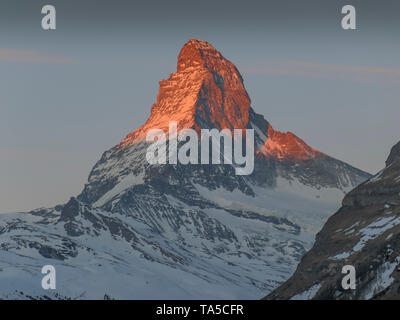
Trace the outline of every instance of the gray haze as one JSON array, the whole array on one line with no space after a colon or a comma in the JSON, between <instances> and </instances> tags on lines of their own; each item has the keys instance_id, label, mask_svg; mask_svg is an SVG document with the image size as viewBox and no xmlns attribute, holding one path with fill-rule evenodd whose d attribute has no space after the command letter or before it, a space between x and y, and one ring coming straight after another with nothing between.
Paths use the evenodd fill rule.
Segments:
<instances>
[{"instance_id":1,"label":"gray haze","mask_svg":"<svg viewBox=\"0 0 400 320\"><path fill-rule=\"evenodd\" d=\"M199 38L210 42L238 67L244 78L254 109L265 116L277 130L292 131L312 146L332 156L372 173L381 169L392 145L399 140L400 96L400 45L398 40L400 1L350 1L357 8L357 31L341 30L341 8L347 1L273 1L146 1L141 4L130 1L47 1L57 8L57 31L43 31L40 26L42 1L1 1L0 8L0 212L27 210L62 203L80 192L91 168L105 150L120 142L125 135L144 123L156 98L159 81L176 70L176 58L182 45L190 38Z\"/></svg>"}]
</instances>

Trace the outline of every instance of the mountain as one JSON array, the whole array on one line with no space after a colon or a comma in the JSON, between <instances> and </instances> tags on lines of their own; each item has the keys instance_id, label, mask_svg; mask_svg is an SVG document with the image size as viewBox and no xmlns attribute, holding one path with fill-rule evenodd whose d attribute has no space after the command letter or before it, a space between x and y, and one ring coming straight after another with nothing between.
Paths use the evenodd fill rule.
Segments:
<instances>
[{"instance_id":1,"label":"mountain","mask_svg":"<svg viewBox=\"0 0 400 320\"><path fill-rule=\"evenodd\" d=\"M386 167L376 175L347 194L339 211L330 217L322 229L317 235L315 245L302 259L296 271L292 277L275 291L268 295L266 299L400 299L400 293L400 142L392 148L386 163ZM344 265L355 266L356 284L355 289L343 290L342 285L342 280L345 275L341 273Z\"/></svg>"},{"instance_id":2,"label":"mountain","mask_svg":"<svg viewBox=\"0 0 400 320\"><path fill-rule=\"evenodd\" d=\"M144 125L131 133L119 144L105 152L93 168L81 194L64 205L21 213L0 215L0 298L83 298L100 299L104 296L118 298L167 298L171 299L258 298L275 288L292 274L301 257L313 244L315 235L333 210L337 209L345 193L371 175L313 149L291 132L285 133L274 130L268 121L254 111L243 83L243 79L236 67L207 42L193 39L184 45L178 57L177 71L161 82L157 100L151 109L151 115ZM145 139L150 129L158 128L167 133L168 146L176 143L169 131L170 121L175 121L178 129L193 129L199 136L204 129L254 130L254 171L249 175L236 175L237 164L185 164L180 163L150 164L146 156L150 143ZM49 292L41 289L41 267L46 264L53 265L57 271L57 289Z\"/></svg>"}]
</instances>

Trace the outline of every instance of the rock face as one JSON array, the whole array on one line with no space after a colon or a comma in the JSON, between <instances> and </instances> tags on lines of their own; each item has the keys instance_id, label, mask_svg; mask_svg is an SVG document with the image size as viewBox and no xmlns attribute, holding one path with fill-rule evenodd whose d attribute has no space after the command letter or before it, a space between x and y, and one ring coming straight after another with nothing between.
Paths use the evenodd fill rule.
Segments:
<instances>
[{"instance_id":1,"label":"rock face","mask_svg":"<svg viewBox=\"0 0 400 320\"><path fill-rule=\"evenodd\" d=\"M315 235L332 211L338 207L345 192L367 179L370 175L315 150L293 134L276 132L267 121L253 110L241 76L236 67L207 42L191 39L182 49L178 58L177 72L160 82L160 91L149 118L143 126L130 134L118 145L105 152L92 170L81 194L64 205L22 213L0 215L0 284L0 297L28 298L49 295L40 288L41 266L52 263L57 269L58 288L50 298L84 298L101 299L106 296L113 298L259 298L276 287L291 275L303 254L312 246ZM255 163L253 175L236 176L234 165L185 165L179 164L151 165L146 161L146 151L149 145L144 139L149 129L158 128L167 132L170 120L177 121L178 128L209 129L255 129Z\"/></svg>"},{"instance_id":2,"label":"rock face","mask_svg":"<svg viewBox=\"0 0 400 320\"><path fill-rule=\"evenodd\" d=\"M250 99L245 89L241 75L235 66L221 55L217 50L208 43L200 40L191 39L182 49L178 57L177 72L170 75L169 79L160 81L160 87L156 102L152 107L150 116L145 125L131 133L123 141L121 145L125 146L134 143L139 139L144 137L149 129L158 128L168 131L169 120L177 121L179 130L186 128L198 129L203 128L232 129L243 129L247 127L250 108Z\"/></svg>"},{"instance_id":3,"label":"rock face","mask_svg":"<svg viewBox=\"0 0 400 320\"><path fill-rule=\"evenodd\" d=\"M400 293L400 142L391 151L384 169L375 176L362 184L346 195L344 199L342 208L331 217L317 235L315 245L302 259L294 275L276 290L265 298L270 299L289 299L293 298L312 299L400 299ZM344 265L351 265L356 268L356 290L343 290L341 283L344 276L341 272Z\"/></svg>"},{"instance_id":4,"label":"rock face","mask_svg":"<svg viewBox=\"0 0 400 320\"><path fill-rule=\"evenodd\" d=\"M268 128L268 138L264 145L261 149L264 154L272 158L281 159L285 161L290 160L295 161L299 160L302 161L311 159L322 158L327 158L324 154L315 149L310 147L302 140L290 132L286 133L279 132L274 130L271 125Z\"/></svg>"},{"instance_id":5,"label":"rock face","mask_svg":"<svg viewBox=\"0 0 400 320\"><path fill-rule=\"evenodd\" d=\"M386 162L386 166L389 166L396 161L398 161L400 158L400 142L399 142L392 148L389 156Z\"/></svg>"}]
</instances>

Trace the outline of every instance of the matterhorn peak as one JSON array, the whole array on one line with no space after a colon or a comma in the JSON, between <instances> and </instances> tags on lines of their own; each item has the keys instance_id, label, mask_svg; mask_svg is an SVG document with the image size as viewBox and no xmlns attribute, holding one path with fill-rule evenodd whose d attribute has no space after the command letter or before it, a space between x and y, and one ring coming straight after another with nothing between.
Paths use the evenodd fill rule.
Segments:
<instances>
[{"instance_id":1,"label":"matterhorn peak","mask_svg":"<svg viewBox=\"0 0 400 320\"><path fill-rule=\"evenodd\" d=\"M193 68L205 68L213 72L220 73L224 78L233 75L240 76L240 75L234 64L222 56L220 52L213 47L210 43L196 39L190 39L182 48L178 56L177 72L183 72L189 68L193 71ZM240 78L240 82L242 82L241 76Z\"/></svg>"},{"instance_id":2,"label":"matterhorn peak","mask_svg":"<svg viewBox=\"0 0 400 320\"><path fill-rule=\"evenodd\" d=\"M244 86L242 77L234 64L225 58L209 43L201 40L191 39L183 47L179 53L177 65L177 72L170 74L168 79L160 81L160 87L156 103L153 104L150 117L143 126L127 136L120 145L125 146L144 139L148 131L155 128L168 131L169 121L177 121L179 130L190 128L197 130L202 128L233 129L245 129L248 124L250 105L250 99Z\"/></svg>"},{"instance_id":3,"label":"matterhorn peak","mask_svg":"<svg viewBox=\"0 0 400 320\"><path fill-rule=\"evenodd\" d=\"M129 146L145 139L150 129L162 129L168 136L170 120L176 122L178 131L185 129L194 129L198 132L202 129L245 129L252 128L256 130L258 137L258 151L269 159L276 159L280 161L303 161L325 156L324 154L311 147L291 132L284 133L274 130L270 124L262 116L258 116L251 108L251 101L244 86L243 79L235 65L226 58L208 42L196 39L190 39L182 48L178 56L177 71L171 74L168 79L159 82L160 86L157 100L152 107L150 116L144 125L127 136L119 146Z\"/></svg>"},{"instance_id":4,"label":"matterhorn peak","mask_svg":"<svg viewBox=\"0 0 400 320\"><path fill-rule=\"evenodd\" d=\"M178 56L177 72L183 72L188 68L205 67L207 68L210 64L211 60L216 60L216 61L224 59L222 56L212 45L207 42L196 39L190 39L182 48ZM211 66L213 65L211 62Z\"/></svg>"}]
</instances>

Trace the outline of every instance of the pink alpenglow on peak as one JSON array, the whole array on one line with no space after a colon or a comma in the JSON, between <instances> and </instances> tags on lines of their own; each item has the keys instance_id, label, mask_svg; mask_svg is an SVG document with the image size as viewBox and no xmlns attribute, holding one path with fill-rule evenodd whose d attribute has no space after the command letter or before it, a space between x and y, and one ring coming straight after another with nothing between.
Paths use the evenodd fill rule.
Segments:
<instances>
[{"instance_id":1,"label":"pink alpenglow on peak","mask_svg":"<svg viewBox=\"0 0 400 320\"><path fill-rule=\"evenodd\" d=\"M275 158L279 160L290 160L297 161L306 160L319 157L324 157L326 155L315 149L306 144L303 140L298 137L291 132L283 133L279 131L274 130L271 125L269 125L268 132L268 138L263 146L260 150L268 157Z\"/></svg>"},{"instance_id":2,"label":"pink alpenglow on peak","mask_svg":"<svg viewBox=\"0 0 400 320\"><path fill-rule=\"evenodd\" d=\"M127 147L138 142L146 140L147 133L153 129L161 130L169 137L169 122L174 120L177 124L177 130L193 129L200 135L202 129L216 129L221 130L228 129L232 131L236 129L246 130L254 127L251 118L251 113L255 114L251 107L251 101L243 83L243 78L234 64L224 57L208 42L195 39L191 39L183 47L178 55L177 72L170 74L169 78L159 82L160 86L156 102L152 106L150 116L144 125L128 135L118 147ZM267 127L260 128L264 140L256 152L262 154L268 158L273 158L279 160L291 160L302 161L325 155L310 147L302 140L290 132L284 133L275 131L269 123Z\"/></svg>"},{"instance_id":3,"label":"pink alpenglow on peak","mask_svg":"<svg viewBox=\"0 0 400 320\"><path fill-rule=\"evenodd\" d=\"M167 134L170 120L178 122L178 130L192 128L199 132L200 128L235 129L245 129L248 123L250 104L250 99L245 89L242 78L235 65L225 58L208 42L192 39L183 46L178 57L177 72L171 74L167 80L160 81L160 87L156 102L152 107L150 116L144 125L127 136L122 142L122 147L131 144L138 140L144 140L148 130L155 128L163 129Z\"/></svg>"}]
</instances>

